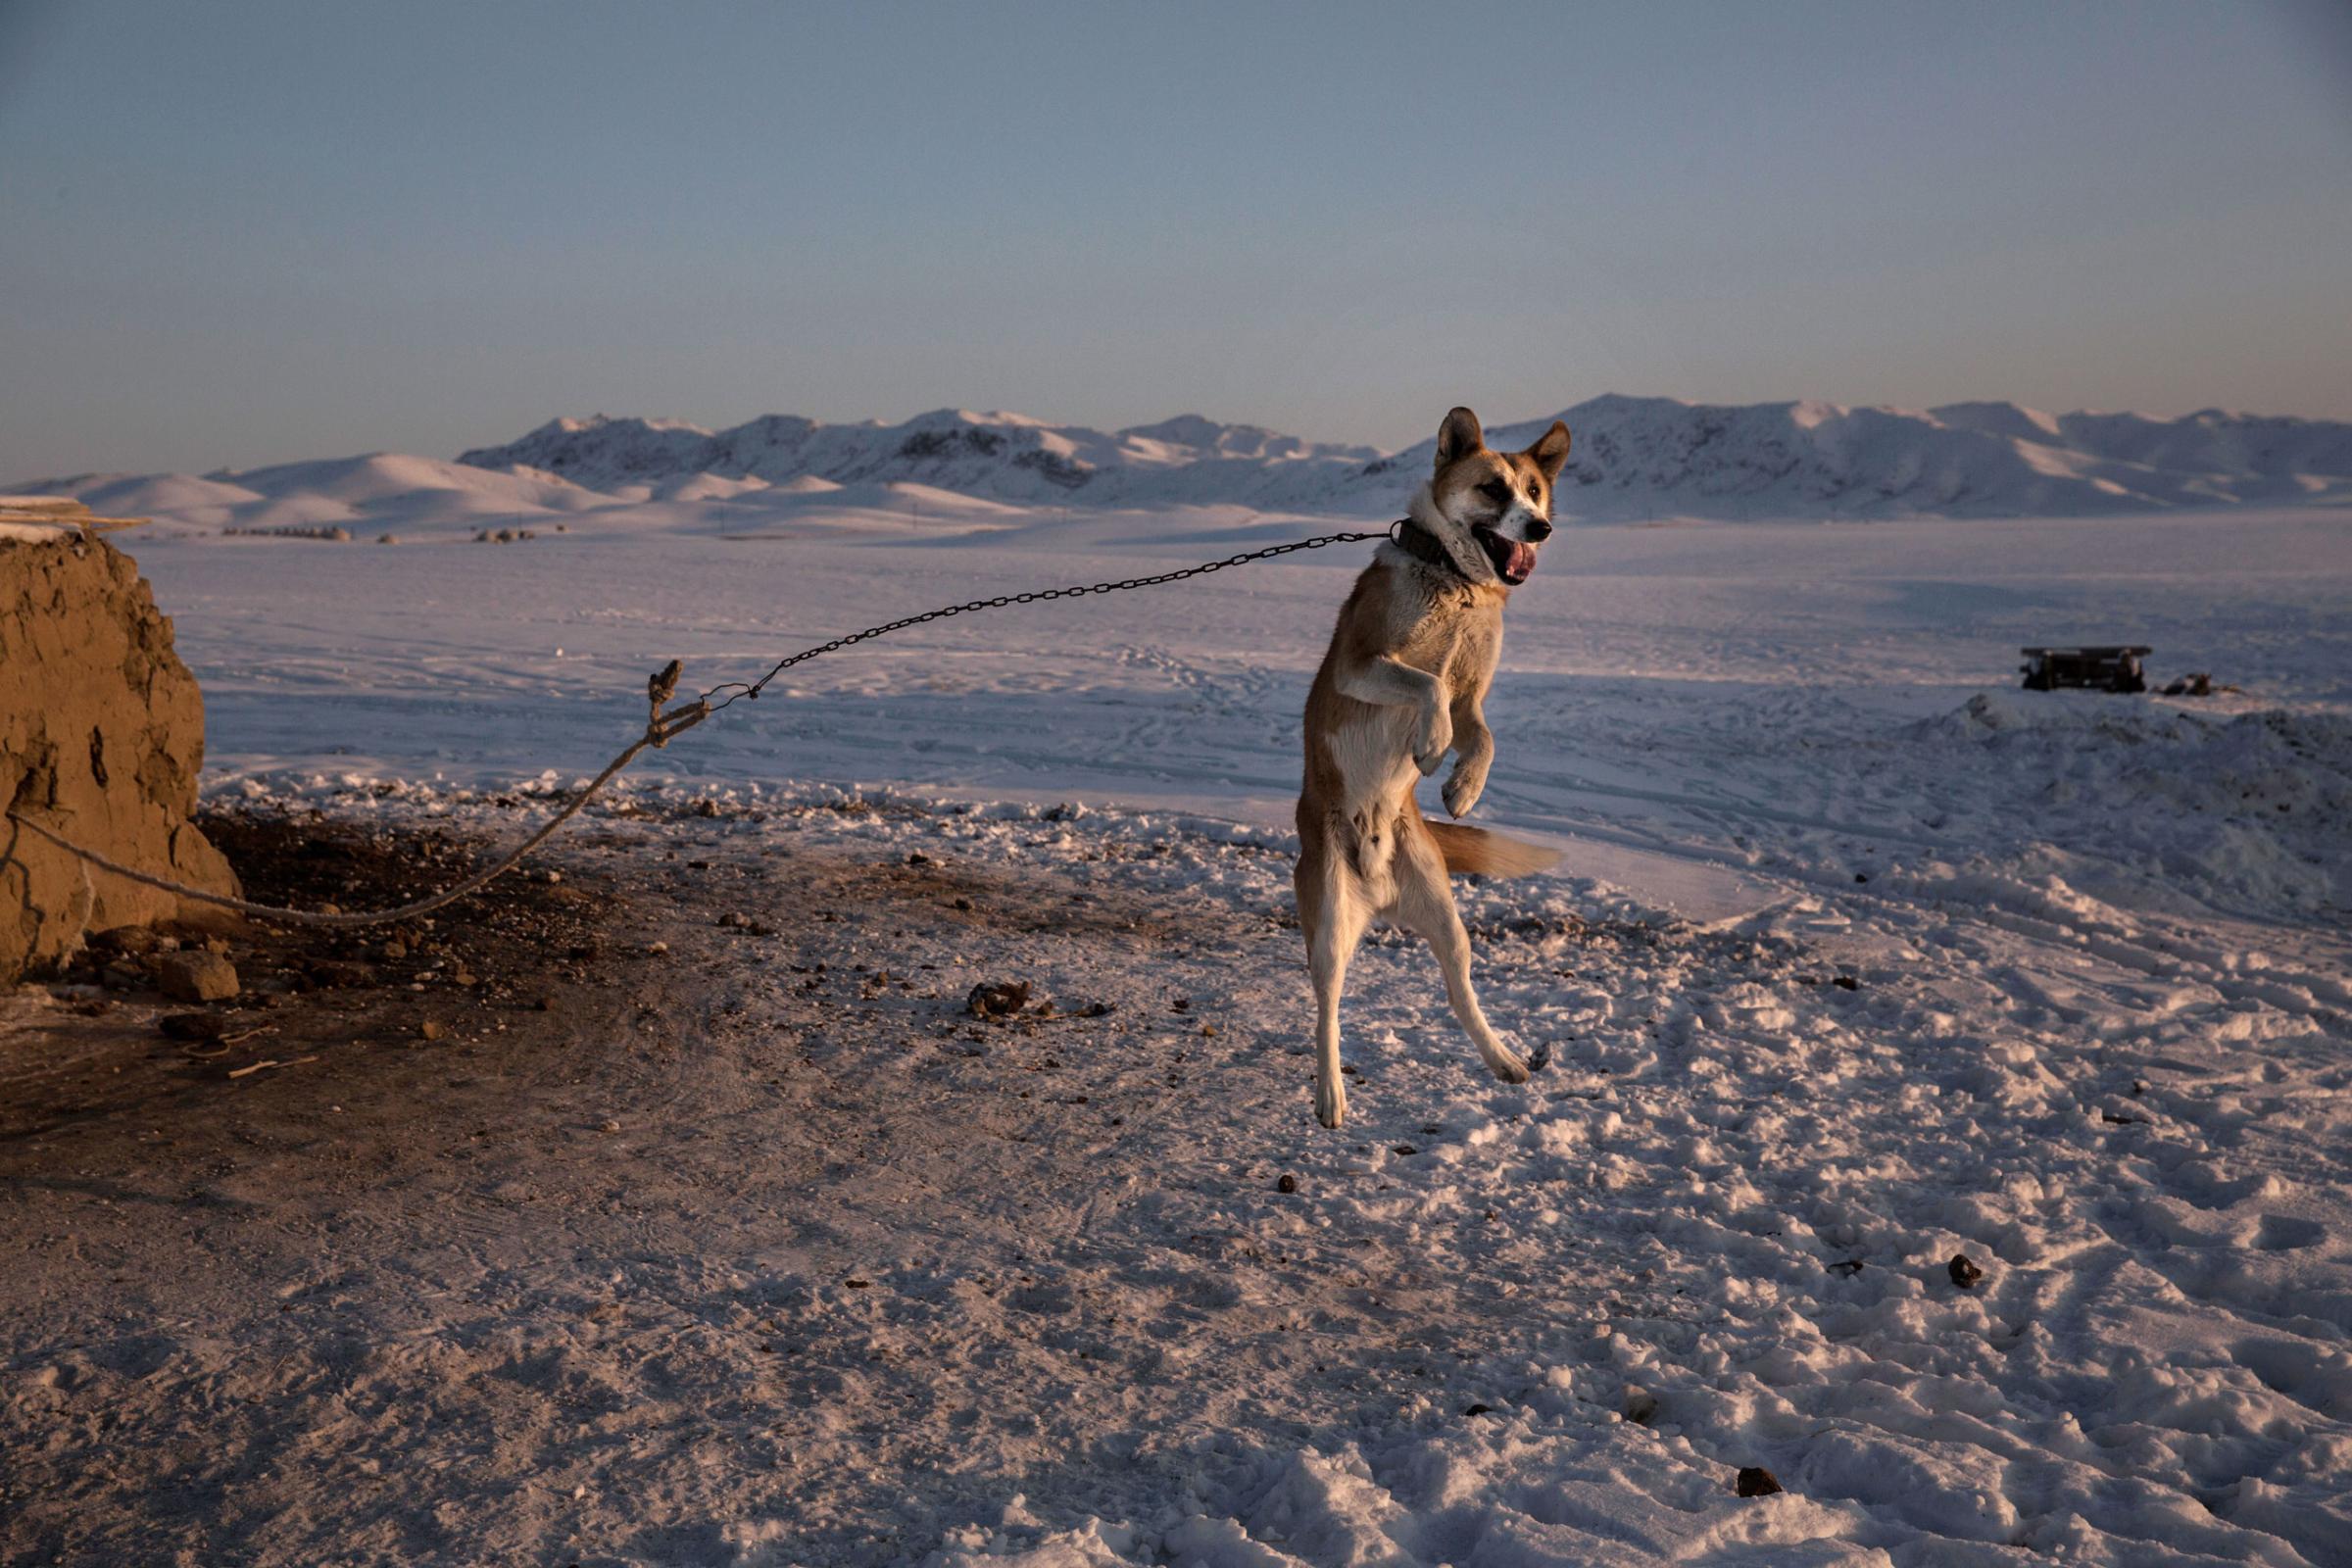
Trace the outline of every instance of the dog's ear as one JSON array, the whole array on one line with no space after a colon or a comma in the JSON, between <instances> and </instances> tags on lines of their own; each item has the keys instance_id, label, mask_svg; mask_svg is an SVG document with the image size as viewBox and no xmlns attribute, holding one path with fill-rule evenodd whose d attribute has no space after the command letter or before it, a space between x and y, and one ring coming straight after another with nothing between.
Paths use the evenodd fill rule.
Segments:
<instances>
[{"instance_id":1,"label":"dog's ear","mask_svg":"<svg viewBox=\"0 0 2352 1568\"><path fill-rule=\"evenodd\" d=\"M1526 456L1536 463L1544 473L1547 483L1555 482L1569 456L1571 441L1570 431L1563 421L1555 419L1547 431L1526 450Z\"/></svg>"},{"instance_id":2,"label":"dog's ear","mask_svg":"<svg viewBox=\"0 0 2352 1568\"><path fill-rule=\"evenodd\" d=\"M1467 407L1454 407L1442 423L1437 440L1435 466L1441 470L1449 465L1484 448L1483 429L1476 415Z\"/></svg>"}]
</instances>

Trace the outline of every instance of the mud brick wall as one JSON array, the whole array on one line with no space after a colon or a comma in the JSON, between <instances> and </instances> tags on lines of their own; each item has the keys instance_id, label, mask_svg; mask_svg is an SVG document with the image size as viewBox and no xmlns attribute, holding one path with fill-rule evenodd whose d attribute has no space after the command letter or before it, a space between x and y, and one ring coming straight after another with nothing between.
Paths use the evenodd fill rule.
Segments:
<instances>
[{"instance_id":1,"label":"mud brick wall","mask_svg":"<svg viewBox=\"0 0 2352 1568\"><path fill-rule=\"evenodd\" d=\"M203 708L198 683L174 653L172 629L130 558L98 536L72 529L15 531L0 527L0 803L114 858L213 892L239 891L229 864L190 823L203 753ZM76 950L88 933L206 914L207 907L99 872L0 818L0 984L48 968Z\"/></svg>"}]
</instances>

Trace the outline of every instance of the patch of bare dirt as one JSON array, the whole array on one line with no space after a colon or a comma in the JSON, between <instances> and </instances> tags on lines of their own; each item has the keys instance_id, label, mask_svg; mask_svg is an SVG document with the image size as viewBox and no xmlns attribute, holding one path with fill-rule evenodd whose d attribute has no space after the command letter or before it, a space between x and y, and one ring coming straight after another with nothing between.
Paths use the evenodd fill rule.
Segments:
<instances>
[{"instance_id":1,"label":"patch of bare dirt","mask_svg":"<svg viewBox=\"0 0 2352 1568\"><path fill-rule=\"evenodd\" d=\"M531 1056L628 983L633 952L609 946L627 905L589 871L576 880L526 868L431 918L352 930L250 922L134 928L102 934L51 983L20 991L17 1024L0 1058L0 1149L65 1126L104 1124L123 1113L196 1111L270 1073L291 1073L330 1099L414 1093L421 1081L443 1076L440 1057L466 1059L493 1044L510 1062ZM464 877L476 862L477 848L442 831L378 832L318 818L214 812L198 818L208 838L231 858L251 898L300 907L376 908L413 901ZM206 954L233 967L233 994L212 1002L173 993L172 975ZM311 1114L301 1091L274 1088L269 1099L287 1098Z\"/></svg>"}]
</instances>

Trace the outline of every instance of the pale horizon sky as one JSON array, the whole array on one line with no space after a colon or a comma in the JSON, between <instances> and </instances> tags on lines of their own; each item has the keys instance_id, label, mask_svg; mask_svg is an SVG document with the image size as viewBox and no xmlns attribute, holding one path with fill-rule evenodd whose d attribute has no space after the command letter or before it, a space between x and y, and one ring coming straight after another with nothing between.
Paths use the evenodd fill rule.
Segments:
<instances>
[{"instance_id":1,"label":"pale horizon sky","mask_svg":"<svg viewBox=\"0 0 2352 1568\"><path fill-rule=\"evenodd\" d=\"M1191 411L1324 439L1406 445L1463 400L1496 422L1549 413L1606 390L1730 403L1805 397L1919 408L1975 398L2176 415L2210 406L2352 419L2352 8L2323 0L2184 4L1387 5L486 3L322 6L304 0L0 0L0 482L93 470L207 469L386 449L448 457L566 414L642 414L721 426L772 411L845 421L962 405L1113 428Z\"/></svg>"}]
</instances>

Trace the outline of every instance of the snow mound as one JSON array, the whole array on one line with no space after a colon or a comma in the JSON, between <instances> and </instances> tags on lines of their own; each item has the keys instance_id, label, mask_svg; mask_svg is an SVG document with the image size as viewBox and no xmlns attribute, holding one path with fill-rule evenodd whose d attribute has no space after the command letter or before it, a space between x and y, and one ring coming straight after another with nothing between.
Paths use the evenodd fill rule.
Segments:
<instances>
[{"instance_id":1,"label":"snow mound","mask_svg":"<svg viewBox=\"0 0 2352 1568\"><path fill-rule=\"evenodd\" d=\"M34 488L51 495L74 497L100 514L162 517L198 525L219 526L236 521L240 509L264 501L264 497L249 488L218 479L182 474L130 475L122 474L91 474L51 481Z\"/></svg>"},{"instance_id":2,"label":"snow mound","mask_svg":"<svg viewBox=\"0 0 2352 1568\"><path fill-rule=\"evenodd\" d=\"M1932 749L1935 768L1979 775L1982 793L2004 801L2039 843L2016 868L2134 904L2166 896L2227 910L2290 911L2336 918L2352 907L2352 858L2344 852L2344 824L2352 819L2352 718L2274 708L2219 718L2165 706L2087 693L1981 692L1956 711L1914 725L1912 736Z\"/></svg>"},{"instance_id":3,"label":"snow mound","mask_svg":"<svg viewBox=\"0 0 2352 1568\"><path fill-rule=\"evenodd\" d=\"M384 506L407 507L418 496L440 492L459 499L455 504L501 510L575 510L592 502L566 481L520 473L495 473L440 460L409 455L378 453L350 458L283 465L239 472L224 470L207 477L216 482L233 485L257 496L278 498L311 497L363 510Z\"/></svg>"}]
</instances>

